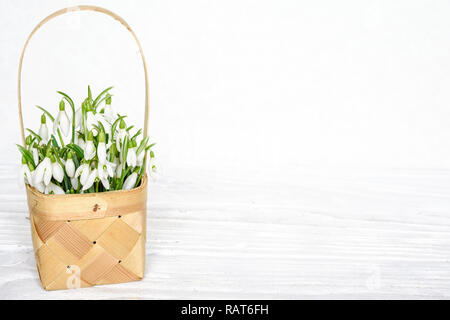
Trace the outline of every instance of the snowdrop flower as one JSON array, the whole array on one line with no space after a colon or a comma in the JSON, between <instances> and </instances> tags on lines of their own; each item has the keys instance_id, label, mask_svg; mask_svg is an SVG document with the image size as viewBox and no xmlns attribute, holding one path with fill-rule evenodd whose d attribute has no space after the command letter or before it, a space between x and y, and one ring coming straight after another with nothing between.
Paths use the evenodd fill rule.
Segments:
<instances>
[{"instance_id":1,"label":"snowdrop flower","mask_svg":"<svg viewBox=\"0 0 450 320\"><path fill-rule=\"evenodd\" d=\"M79 133L76 133L75 140L75 144L77 144L83 151L85 148L85 146L86 144L84 140Z\"/></svg>"},{"instance_id":2,"label":"snowdrop flower","mask_svg":"<svg viewBox=\"0 0 450 320\"><path fill-rule=\"evenodd\" d=\"M45 187L44 193L45 192L47 194L65 194L64 190L59 186L51 182Z\"/></svg>"},{"instance_id":3,"label":"snowdrop flower","mask_svg":"<svg viewBox=\"0 0 450 320\"><path fill-rule=\"evenodd\" d=\"M104 112L104 116L107 121L112 122L115 118L115 113L113 108L111 105L111 95L107 93L107 97L105 103Z\"/></svg>"},{"instance_id":4,"label":"snowdrop flower","mask_svg":"<svg viewBox=\"0 0 450 320\"><path fill-rule=\"evenodd\" d=\"M93 126L97 124L97 118L94 114L92 109L88 109L86 116L86 125L88 130L93 132L94 137L95 136L98 134L97 129Z\"/></svg>"},{"instance_id":5,"label":"snowdrop flower","mask_svg":"<svg viewBox=\"0 0 450 320\"><path fill-rule=\"evenodd\" d=\"M105 144L106 138L104 132L100 132L98 138L98 142L97 152L98 160L99 164L105 164L107 159L106 149L106 145Z\"/></svg>"},{"instance_id":6,"label":"snowdrop flower","mask_svg":"<svg viewBox=\"0 0 450 320\"><path fill-rule=\"evenodd\" d=\"M33 181L31 172L26 160L25 157L22 157L22 166L21 166L19 178L20 178L19 183L20 181L20 186L23 186L23 182L24 182L32 186L33 186Z\"/></svg>"},{"instance_id":7,"label":"snowdrop flower","mask_svg":"<svg viewBox=\"0 0 450 320\"><path fill-rule=\"evenodd\" d=\"M93 135L92 131L89 131L87 138L87 139L84 150L84 156L85 160L90 160L95 156L96 152L95 146L93 142Z\"/></svg>"},{"instance_id":8,"label":"snowdrop flower","mask_svg":"<svg viewBox=\"0 0 450 320\"><path fill-rule=\"evenodd\" d=\"M42 139L41 142L46 143L48 140L48 128L46 124L46 118L44 114L42 114L41 119L41 125L39 131L39 135Z\"/></svg>"},{"instance_id":9,"label":"snowdrop flower","mask_svg":"<svg viewBox=\"0 0 450 320\"><path fill-rule=\"evenodd\" d=\"M143 162L143 161L145 157L146 152L143 150L142 149L140 153L136 155L137 157L137 166L142 166Z\"/></svg>"},{"instance_id":10,"label":"snowdrop flower","mask_svg":"<svg viewBox=\"0 0 450 320\"><path fill-rule=\"evenodd\" d=\"M90 168L88 163L83 163L76 170L74 178L76 178L80 177L80 181L81 185L85 185L90 174Z\"/></svg>"},{"instance_id":11,"label":"snowdrop flower","mask_svg":"<svg viewBox=\"0 0 450 320\"><path fill-rule=\"evenodd\" d=\"M71 151L69 151L67 155L67 160L65 164L65 167L67 175L71 178L73 178L75 174L75 165L72 158L73 156Z\"/></svg>"},{"instance_id":12,"label":"snowdrop flower","mask_svg":"<svg viewBox=\"0 0 450 320\"><path fill-rule=\"evenodd\" d=\"M65 136L69 136L68 135L70 131L70 121L65 110L65 104L63 100L61 100L59 107L59 112L53 124L53 130L54 134L56 134L59 127L64 135Z\"/></svg>"},{"instance_id":13,"label":"snowdrop flower","mask_svg":"<svg viewBox=\"0 0 450 320\"><path fill-rule=\"evenodd\" d=\"M116 146L117 150L121 150L121 145L128 134L128 133L126 130L126 125L124 120L122 118L120 121L119 128L117 132L116 141Z\"/></svg>"},{"instance_id":14,"label":"snowdrop flower","mask_svg":"<svg viewBox=\"0 0 450 320\"><path fill-rule=\"evenodd\" d=\"M72 187L75 189L79 189L78 188L79 183L78 178L74 178L76 177L70 179Z\"/></svg>"},{"instance_id":15,"label":"snowdrop flower","mask_svg":"<svg viewBox=\"0 0 450 320\"><path fill-rule=\"evenodd\" d=\"M46 156L42 162L38 165L35 171L36 171L34 178L34 185L36 186L43 182L46 186L49 184L52 177L52 163L50 158L51 154L50 150L48 150Z\"/></svg>"},{"instance_id":16,"label":"snowdrop flower","mask_svg":"<svg viewBox=\"0 0 450 320\"><path fill-rule=\"evenodd\" d=\"M52 175L54 179L60 183L61 183L64 177L64 172L62 167L60 163L57 161L56 160L54 155L51 156L52 168Z\"/></svg>"},{"instance_id":17,"label":"snowdrop flower","mask_svg":"<svg viewBox=\"0 0 450 320\"><path fill-rule=\"evenodd\" d=\"M99 162L98 169L98 177L100 180L103 186L108 190L110 189L109 178L108 166L105 164L100 164ZM111 166L110 169L112 169Z\"/></svg>"},{"instance_id":18,"label":"snowdrop flower","mask_svg":"<svg viewBox=\"0 0 450 320\"><path fill-rule=\"evenodd\" d=\"M35 164L39 163L39 157L37 147L39 146L36 144L34 144L32 148L32 152L33 158Z\"/></svg>"},{"instance_id":19,"label":"snowdrop flower","mask_svg":"<svg viewBox=\"0 0 450 320\"><path fill-rule=\"evenodd\" d=\"M127 161L128 166L133 167L134 167L137 165L136 148L137 144L135 140L133 140L129 142L128 147L129 147L128 149L126 163Z\"/></svg>"},{"instance_id":20,"label":"snowdrop flower","mask_svg":"<svg viewBox=\"0 0 450 320\"><path fill-rule=\"evenodd\" d=\"M132 173L132 174L127 177L123 185L122 189L125 190L129 190L133 189L136 183L138 174L137 173L139 170L139 168L136 168Z\"/></svg>"},{"instance_id":21,"label":"snowdrop flower","mask_svg":"<svg viewBox=\"0 0 450 320\"><path fill-rule=\"evenodd\" d=\"M95 169L91 171L85 183L83 186L82 190L84 191L90 188L94 184L96 177L97 179L98 173L97 169Z\"/></svg>"},{"instance_id":22,"label":"snowdrop flower","mask_svg":"<svg viewBox=\"0 0 450 320\"><path fill-rule=\"evenodd\" d=\"M45 193L45 186L43 182L40 183L36 185L33 186L40 192L43 193Z\"/></svg>"}]
</instances>

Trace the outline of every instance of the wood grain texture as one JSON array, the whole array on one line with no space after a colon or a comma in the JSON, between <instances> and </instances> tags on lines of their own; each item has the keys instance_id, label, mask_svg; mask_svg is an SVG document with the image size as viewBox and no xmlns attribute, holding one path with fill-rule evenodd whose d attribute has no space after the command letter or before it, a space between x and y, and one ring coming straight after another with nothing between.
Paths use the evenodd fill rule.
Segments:
<instances>
[{"instance_id":1,"label":"wood grain texture","mask_svg":"<svg viewBox=\"0 0 450 320\"><path fill-rule=\"evenodd\" d=\"M147 265L144 279L139 282L63 291L47 292L41 288L35 266L27 210L25 190L19 190L13 166L0 166L0 173L3 178L0 184L0 298L69 299L211 298L261 299L320 298L386 298L450 298L450 170L388 170L328 168L285 168L276 172L256 172L221 169L220 173L192 168L172 169L156 181L149 183L147 234Z\"/></svg>"}]
</instances>

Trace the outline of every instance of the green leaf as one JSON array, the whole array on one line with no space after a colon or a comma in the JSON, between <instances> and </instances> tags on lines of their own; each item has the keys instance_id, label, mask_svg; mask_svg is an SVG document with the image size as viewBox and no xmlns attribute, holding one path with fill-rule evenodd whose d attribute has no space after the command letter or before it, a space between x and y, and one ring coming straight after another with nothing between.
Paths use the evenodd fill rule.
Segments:
<instances>
[{"instance_id":1,"label":"green leaf","mask_svg":"<svg viewBox=\"0 0 450 320\"><path fill-rule=\"evenodd\" d=\"M144 160L140 170L138 178L134 187L135 187L135 188L139 186L143 175L145 171L146 165L146 157L144 157Z\"/></svg>"},{"instance_id":2,"label":"green leaf","mask_svg":"<svg viewBox=\"0 0 450 320\"><path fill-rule=\"evenodd\" d=\"M93 103L94 108L96 109L99 104L100 100L104 94L106 94L109 90L113 88L112 86L102 91L96 98Z\"/></svg>"},{"instance_id":3,"label":"green leaf","mask_svg":"<svg viewBox=\"0 0 450 320\"><path fill-rule=\"evenodd\" d=\"M50 139L52 143L55 148L59 148L59 146L56 139L54 135L52 133L51 138L52 139Z\"/></svg>"},{"instance_id":4,"label":"green leaf","mask_svg":"<svg viewBox=\"0 0 450 320\"><path fill-rule=\"evenodd\" d=\"M130 131L134 126L135 125L132 125L126 129L126 131Z\"/></svg>"},{"instance_id":5,"label":"green leaf","mask_svg":"<svg viewBox=\"0 0 450 320\"><path fill-rule=\"evenodd\" d=\"M44 108L37 105L36 106L36 107L43 111L51 120L53 123L55 120L55 118L45 109Z\"/></svg>"},{"instance_id":6,"label":"green leaf","mask_svg":"<svg viewBox=\"0 0 450 320\"><path fill-rule=\"evenodd\" d=\"M101 99L97 102L97 106L101 104L103 101L107 99L107 95L106 95L101 98L103 99ZM111 97L114 95L110 95ZM103 112L101 111L100 111L101 113ZM102 110L104 110L103 108Z\"/></svg>"},{"instance_id":7,"label":"green leaf","mask_svg":"<svg viewBox=\"0 0 450 320\"><path fill-rule=\"evenodd\" d=\"M139 129L135 135L132 135L134 136L130 139L133 140L138 136L141 134L142 130L143 129Z\"/></svg>"},{"instance_id":8,"label":"green leaf","mask_svg":"<svg viewBox=\"0 0 450 320\"><path fill-rule=\"evenodd\" d=\"M114 135L116 130L116 128L120 120L128 116L119 116L114 122L111 128L111 141L115 140L114 139Z\"/></svg>"},{"instance_id":9,"label":"green leaf","mask_svg":"<svg viewBox=\"0 0 450 320\"><path fill-rule=\"evenodd\" d=\"M30 129L27 128L26 130L28 131L37 138L39 142L43 139L36 133Z\"/></svg>"},{"instance_id":10,"label":"green leaf","mask_svg":"<svg viewBox=\"0 0 450 320\"><path fill-rule=\"evenodd\" d=\"M36 164L34 162L33 157L30 151L26 150L23 146L17 144L17 146L22 155L24 156L27 161L28 162L30 162L35 168L36 166Z\"/></svg>"},{"instance_id":11,"label":"green leaf","mask_svg":"<svg viewBox=\"0 0 450 320\"><path fill-rule=\"evenodd\" d=\"M84 157L84 152L78 145L74 144L69 144L66 146L76 152L79 159L83 159Z\"/></svg>"},{"instance_id":12,"label":"green leaf","mask_svg":"<svg viewBox=\"0 0 450 320\"><path fill-rule=\"evenodd\" d=\"M123 183L125 179L126 175L127 176L131 169L129 166L125 171L122 172L122 175L118 184L116 188L116 190L118 190L122 189Z\"/></svg>"},{"instance_id":13,"label":"green leaf","mask_svg":"<svg viewBox=\"0 0 450 320\"><path fill-rule=\"evenodd\" d=\"M138 155L143 151L146 146L147 142L148 143L149 138L148 136L144 138L141 142L137 150L136 151L136 155Z\"/></svg>"}]
</instances>

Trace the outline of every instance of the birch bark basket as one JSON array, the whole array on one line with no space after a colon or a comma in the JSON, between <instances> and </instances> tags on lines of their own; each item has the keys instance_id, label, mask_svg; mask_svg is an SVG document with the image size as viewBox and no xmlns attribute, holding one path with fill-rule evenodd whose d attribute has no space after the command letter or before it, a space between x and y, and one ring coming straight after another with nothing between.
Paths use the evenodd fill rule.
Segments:
<instances>
[{"instance_id":1,"label":"birch bark basket","mask_svg":"<svg viewBox=\"0 0 450 320\"><path fill-rule=\"evenodd\" d=\"M86 194L44 195L28 184L26 188L31 226L32 238L38 272L43 288L47 290L67 289L140 280L144 277L145 261L147 181L147 177L144 173L140 186L135 189ZM21 78L23 57L29 42L35 32L51 19L69 12L84 11L92 11L105 14L119 21L132 35L138 46L144 68L145 82L145 102L144 137L147 136L149 111L148 73L142 48L135 34L125 20L109 10L100 7L83 5L59 10L46 17L35 27L27 39L20 57L18 77L18 104L20 125L23 145L25 145L25 138L22 114L21 97Z\"/></svg>"}]
</instances>

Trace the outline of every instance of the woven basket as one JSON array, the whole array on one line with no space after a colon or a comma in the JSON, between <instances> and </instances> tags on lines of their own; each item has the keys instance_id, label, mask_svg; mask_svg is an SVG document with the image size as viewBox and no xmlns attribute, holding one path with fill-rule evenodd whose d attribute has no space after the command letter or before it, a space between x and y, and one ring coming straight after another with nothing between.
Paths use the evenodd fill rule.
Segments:
<instances>
[{"instance_id":1,"label":"woven basket","mask_svg":"<svg viewBox=\"0 0 450 320\"><path fill-rule=\"evenodd\" d=\"M140 186L132 190L125 190L86 194L58 195L45 195L28 185L26 189L30 216L32 238L38 272L43 288L47 290L55 290L134 281L142 279L144 275L145 263L147 181L148 176L144 175ZM125 26L135 39L142 57L145 79L145 107L144 136L147 136L149 104L147 67L141 46L134 33L126 22L114 13L103 8L92 6L77 6L56 11L40 22L30 34L22 51L19 64L18 97L19 117L23 144L25 144L21 102L21 72L24 53L32 36L43 24L64 13L78 11L95 11L111 16Z\"/></svg>"}]
</instances>

